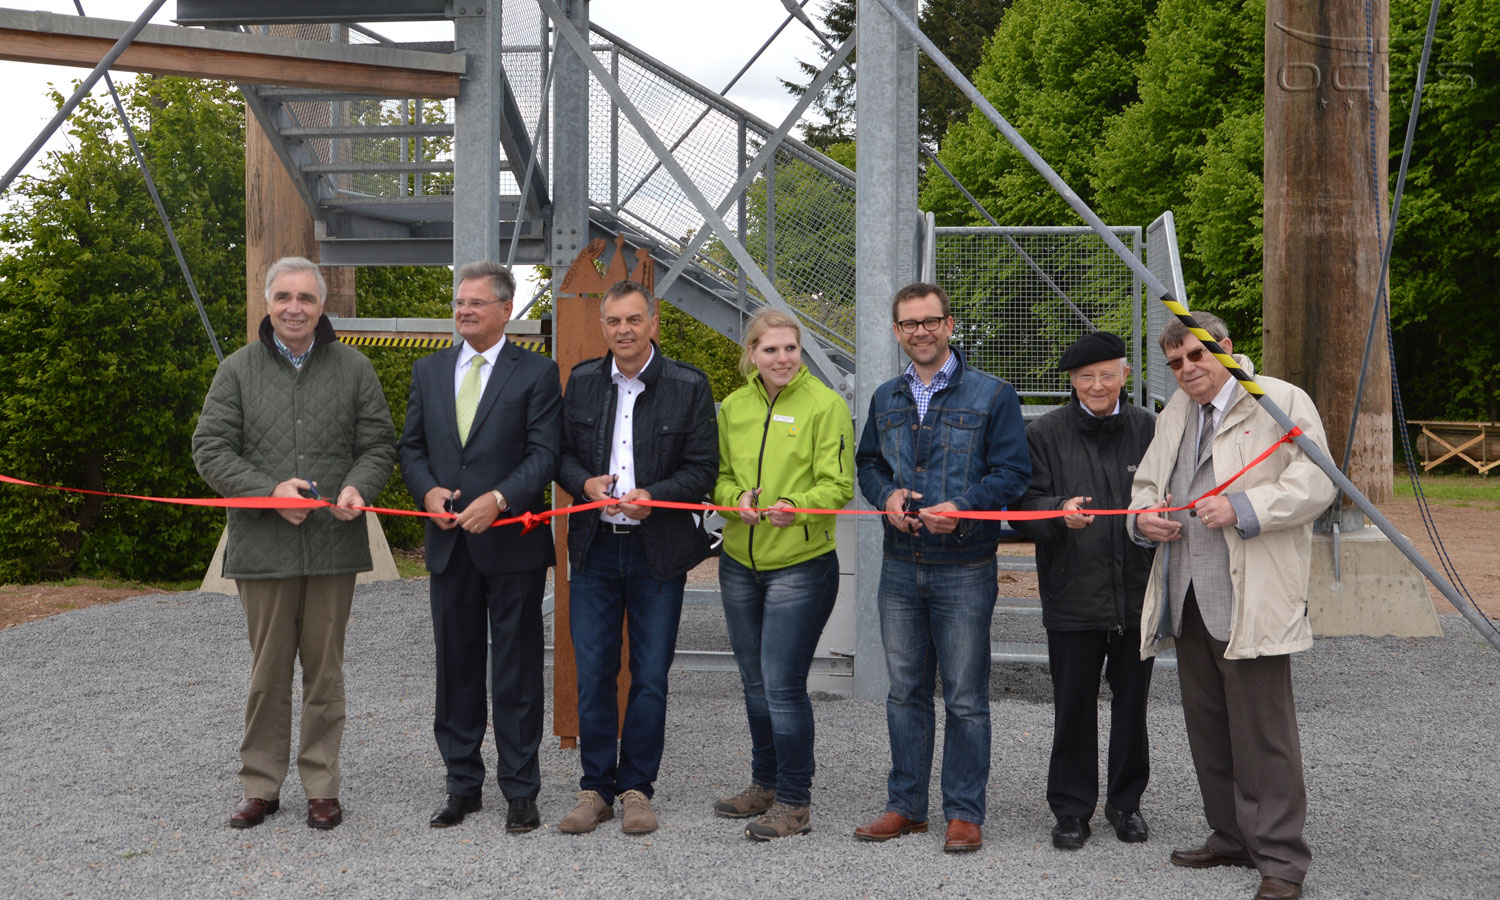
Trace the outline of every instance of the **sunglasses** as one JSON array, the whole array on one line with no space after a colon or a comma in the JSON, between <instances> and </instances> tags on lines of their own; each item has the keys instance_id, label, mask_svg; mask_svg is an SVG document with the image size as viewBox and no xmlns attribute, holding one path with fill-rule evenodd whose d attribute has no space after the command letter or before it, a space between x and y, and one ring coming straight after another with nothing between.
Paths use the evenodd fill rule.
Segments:
<instances>
[{"instance_id":1,"label":"sunglasses","mask_svg":"<svg viewBox=\"0 0 1500 900\"><path fill-rule=\"evenodd\" d=\"M1185 353L1183 356L1173 359L1169 359L1167 363L1170 369L1174 371L1180 370L1186 361L1190 361L1196 364L1200 363L1208 352L1207 348L1199 347Z\"/></svg>"}]
</instances>

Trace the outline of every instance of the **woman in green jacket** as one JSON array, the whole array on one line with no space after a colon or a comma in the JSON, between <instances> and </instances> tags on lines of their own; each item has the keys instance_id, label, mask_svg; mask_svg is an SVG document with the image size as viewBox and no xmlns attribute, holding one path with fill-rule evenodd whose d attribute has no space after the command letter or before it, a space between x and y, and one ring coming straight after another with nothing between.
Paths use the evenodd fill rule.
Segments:
<instances>
[{"instance_id":1,"label":"woman in green jacket","mask_svg":"<svg viewBox=\"0 0 1500 900\"><path fill-rule=\"evenodd\" d=\"M740 368L750 380L722 402L718 418L720 463L712 500L717 505L759 510L727 515L718 574L730 640L743 681L752 745L752 783L744 792L714 803L715 814L731 818L760 817L746 828L746 837L762 841L810 831L810 791L814 768L814 727L807 680L816 645L835 604L840 576L835 544L835 516L791 511L798 508L840 509L852 498L854 437L851 417L845 402L801 364L801 329L795 317L765 309L750 321Z\"/></svg>"}]
</instances>

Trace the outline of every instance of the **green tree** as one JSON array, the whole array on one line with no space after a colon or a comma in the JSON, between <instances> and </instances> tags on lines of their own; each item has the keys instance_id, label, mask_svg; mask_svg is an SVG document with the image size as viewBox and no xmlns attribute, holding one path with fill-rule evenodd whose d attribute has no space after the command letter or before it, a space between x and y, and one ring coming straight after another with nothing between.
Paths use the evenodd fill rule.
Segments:
<instances>
[{"instance_id":1,"label":"green tree","mask_svg":"<svg viewBox=\"0 0 1500 900\"><path fill-rule=\"evenodd\" d=\"M924 0L919 15L919 27L964 75L970 75L982 60L986 45L1012 4L1012 0ZM938 146L949 128L967 117L972 107L971 102L936 64L922 53L918 65L918 132L920 140L932 147Z\"/></svg>"},{"instance_id":2,"label":"green tree","mask_svg":"<svg viewBox=\"0 0 1500 900\"><path fill-rule=\"evenodd\" d=\"M0 263L0 454L0 471L39 483L157 496L199 496L204 492L190 459L190 435L216 363L204 331L110 104L87 99L69 120L69 148L47 154L40 177L22 177L13 188L11 208L0 216L0 240L9 248ZM243 104L230 86L169 78L139 78L122 86L122 96L225 352L238 347L244 294ZM221 512L11 487L0 511L0 582L75 572L112 572L133 578L177 577L206 563L219 533Z\"/></svg>"},{"instance_id":3,"label":"green tree","mask_svg":"<svg viewBox=\"0 0 1500 900\"><path fill-rule=\"evenodd\" d=\"M1390 276L1394 346L1407 414L1415 418L1500 421L1500 346L1493 338L1500 320L1493 311L1497 291L1495 269L1500 257L1500 185L1495 176L1500 170L1500 3L1444 3L1438 41L1429 72L1397 231ZM1391 167L1393 178L1399 164L1428 9L1426 1L1394 0L1391 5Z\"/></svg>"},{"instance_id":4,"label":"green tree","mask_svg":"<svg viewBox=\"0 0 1500 900\"><path fill-rule=\"evenodd\" d=\"M1090 184L1095 156L1103 142L1107 118L1136 100L1135 68L1144 48L1145 23L1152 3L1148 0L1016 0L988 42L972 78L976 86L1086 202L1094 202ZM1077 216L981 113L970 106L967 118L950 126L943 138L939 158L1003 225L1073 224ZM921 206L934 212L941 224L989 224L945 177L934 169L926 174Z\"/></svg>"},{"instance_id":5,"label":"green tree","mask_svg":"<svg viewBox=\"0 0 1500 900\"><path fill-rule=\"evenodd\" d=\"M0 356L0 472L26 480L84 489L154 496L204 496L205 489L190 459L191 432L217 363L111 104L88 100L69 118L68 147L41 160L41 174L17 180L0 224L0 340L8 351ZM122 83L121 94L225 354L242 345L245 274L243 101L231 85L175 78L140 78ZM0 506L0 582L79 573L114 574L137 579L182 578L202 573L222 527L223 512L6 486L6 504ZM365 316L449 316L450 270L391 267L366 269L359 274L360 310ZM404 417L412 361L425 351L370 348L398 426ZM386 523L393 544L410 547L420 541L420 527L403 518ZM377 504L411 506L395 478Z\"/></svg>"},{"instance_id":6,"label":"green tree","mask_svg":"<svg viewBox=\"0 0 1500 900\"><path fill-rule=\"evenodd\" d=\"M985 41L995 30L1013 0L922 0L918 16L918 26L964 74L970 73L980 61ZM945 74L924 54L918 60L918 134L921 141L935 147L951 124L964 118L971 104ZM855 84L846 68L835 74L813 106L823 121L804 125L804 142L818 149L855 139ZM821 16L823 31L835 47L848 37L855 27L856 0L830 0ZM800 97L833 54L820 43L817 63L798 62L806 82L782 81L789 93ZM849 56L849 66L854 66L857 49Z\"/></svg>"},{"instance_id":7,"label":"green tree","mask_svg":"<svg viewBox=\"0 0 1500 900\"><path fill-rule=\"evenodd\" d=\"M1149 23L1145 52L1137 71L1139 98L1109 121L1091 186L1099 200L1099 210L1110 221L1145 224L1167 209L1174 210L1190 306L1214 312L1225 320L1235 338L1235 349L1258 359L1260 342L1262 215L1264 40L1264 0L1160 0Z\"/></svg>"},{"instance_id":8,"label":"green tree","mask_svg":"<svg viewBox=\"0 0 1500 900\"><path fill-rule=\"evenodd\" d=\"M848 68L841 68L831 79L811 107L821 118L822 122L804 122L802 140L810 146L821 149L830 144L853 140L855 125L855 81ZM855 26L856 0L830 0L820 16L823 33L836 48L853 32ZM805 78L805 82L781 81L784 87L792 96L801 97L832 55L832 51L819 43L817 63L799 61L798 66ZM857 48L848 56L847 65L853 68L857 55Z\"/></svg>"}]
</instances>

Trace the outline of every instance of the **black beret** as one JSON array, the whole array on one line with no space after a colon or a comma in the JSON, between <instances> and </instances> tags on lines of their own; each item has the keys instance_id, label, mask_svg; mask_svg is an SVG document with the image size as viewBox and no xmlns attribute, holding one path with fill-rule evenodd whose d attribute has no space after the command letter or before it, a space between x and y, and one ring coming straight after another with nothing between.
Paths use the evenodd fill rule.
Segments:
<instances>
[{"instance_id":1,"label":"black beret","mask_svg":"<svg viewBox=\"0 0 1500 900\"><path fill-rule=\"evenodd\" d=\"M1102 361L1125 358L1127 354L1126 346L1121 338L1112 333L1101 331L1096 331L1084 335L1066 349L1061 358L1058 367L1060 371L1068 371Z\"/></svg>"}]
</instances>

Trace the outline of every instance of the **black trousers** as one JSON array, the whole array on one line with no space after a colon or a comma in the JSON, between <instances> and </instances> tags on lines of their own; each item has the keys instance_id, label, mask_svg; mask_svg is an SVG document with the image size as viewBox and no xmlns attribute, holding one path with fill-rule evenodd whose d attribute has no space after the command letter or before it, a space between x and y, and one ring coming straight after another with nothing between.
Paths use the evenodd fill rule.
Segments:
<instances>
[{"instance_id":1,"label":"black trousers","mask_svg":"<svg viewBox=\"0 0 1500 900\"><path fill-rule=\"evenodd\" d=\"M480 797L486 773L480 751L486 727L486 655L493 653L489 688L493 699L493 723L497 750L496 779L506 799L536 798L540 785L538 753L544 722L544 643L541 607L547 568L489 576L474 567L463 539L458 541L445 571L431 575L430 596L436 654L436 696L433 733L447 770L446 793Z\"/></svg>"},{"instance_id":2,"label":"black trousers","mask_svg":"<svg viewBox=\"0 0 1500 900\"><path fill-rule=\"evenodd\" d=\"M1150 775L1146 705L1154 659L1139 660L1140 631L1060 631L1048 629L1049 664L1054 690L1054 737L1048 775L1047 799L1054 816L1076 816L1086 821L1092 817L1098 801L1098 700L1101 668L1112 690L1106 798L1109 805L1122 812L1136 811Z\"/></svg>"}]
</instances>

